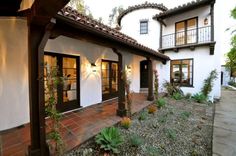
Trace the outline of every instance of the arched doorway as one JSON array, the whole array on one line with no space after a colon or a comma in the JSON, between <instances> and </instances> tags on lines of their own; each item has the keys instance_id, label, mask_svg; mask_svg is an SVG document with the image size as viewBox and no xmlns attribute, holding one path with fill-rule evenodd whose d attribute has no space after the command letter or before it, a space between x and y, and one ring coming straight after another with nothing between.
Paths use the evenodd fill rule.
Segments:
<instances>
[{"instance_id":1,"label":"arched doorway","mask_svg":"<svg viewBox=\"0 0 236 156\"><path fill-rule=\"evenodd\" d=\"M140 88L148 88L148 61L146 60L144 60L140 62Z\"/></svg>"}]
</instances>

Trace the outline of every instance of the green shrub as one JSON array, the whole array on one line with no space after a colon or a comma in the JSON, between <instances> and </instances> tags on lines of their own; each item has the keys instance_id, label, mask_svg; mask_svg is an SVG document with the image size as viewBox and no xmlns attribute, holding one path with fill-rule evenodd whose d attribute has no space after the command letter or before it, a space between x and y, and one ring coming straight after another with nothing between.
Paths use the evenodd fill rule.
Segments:
<instances>
[{"instance_id":1,"label":"green shrub","mask_svg":"<svg viewBox=\"0 0 236 156\"><path fill-rule=\"evenodd\" d=\"M102 129L102 131L95 137L95 141L99 146L100 144L100 148L105 150L106 151L110 151L114 153L119 153L118 147L123 143L123 138L120 133L118 129L114 127L110 127Z\"/></svg>"},{"instance_id":2,"label":"green shrub","mask_svg":"<svg viewBox=\"0 0 236 156\"><path fill-rule=\"evenodd\" d=\"M148 113L145 111L141 113L139 117L139 120L146 120L147 118Z\"/></svg>"},{"instance_id":3,"label":"green shrub","mask_svg":"<svg viewBox=\"0 0 236 156\"><path fill-rule=\"evenodd\" d=\"M156 99L156 104L158 108L164 107L166 104L166 103L165 99L161 98L160 97L157 101Z\"/></svg>"},{"instance_id":4,"label":"green shrub","mask_svg":"<svg viewBox=\"0 0 236 156\"><path fill-rule=\"evenodd\" d=\"M173 94L175 93L181 93L179 94L183 95L183 93L179 86L176 85L166 81L163 85L163 86L165 89L168 95L169 96L175 95Z\"/></svg>"},{"instance_id":5,"label":"green shrub","mask_svg":"<svg viewBox=\"0 0 236 156\"><path fill-rule=\"evenodd\" d=\"M130 136L130 142L131 146L136 147L137 147L141 146L144 142L144 140L139 136L135 134L134 134Z\"/></svg>"},{"instance_id":6,"label":"green shrub","mask_svg":"<svg viewBox=\"0 0 236 156\"><path fill-rule=\"evenodd\" d=\"M204 81L204 85L201 91L205 97L208 97L209 94L212 90L214 80L216 80L218 76L217 70L213 70L212 72L211 70L209 77L207 77Z\"/></svg>"},{"instance_id":7,"label":"green shrub","mask_svg":"<svg viewBox=\"0 0 236 156\"><path fill-rule=\"evenodd\" d=\"M235 82L232 80L228 82L228 85L235 87L236 87L236 82Z\"/></svg>"},{"instance_id":8,"label":"green shrub","mask_svg":"<svg viewBox=\"0 0 236 156\"><path fill-rule=\"evenodd\" d=\"M160 151L158 147L153 146L149 146L146 148L146 152L147 156L156 156L160 155Z\"/></svg>"},{"instance_id":9,"label":"green shrub","mask_svg":"<svg viewBox=\"0 0 236 156\"><path fill-rule=\"evenodd\" d=\"M176 131L173 129L167 129L166 132L167 137L173 140L177 139L176 138Z\"/></svg>"},{"instance_id":10,"label":"green shrub","mask_svg":"<svg viewBox=\"0 0 236 156\"><path fill-rule=\"evenodd\" d=\"M191 99L192 95L191 93L187 93L185 96L185 99Z\"/></svg>"},{"instance_id":11,"label":"green shrub","mask_svg":"<svg viewBox=\"0 0 236 156\"><path fill-rule=\"evenodd\" d=\"M185 111L181 113L180 116L183 120L185 120L189 118L191 114L191 112L189 112Z\"/></svg>"},{"instance_id":12,"label":"green shrub","mask_svg":"<svg viewBox=\"0 0 236 156\"><path fill-rule=\"evenodd\" d=\"M179 93L177 92L173 94L172 97L173 98L176 100L180 100L184 97Z\"/></svg>"},{"instance_id":13,"label":"green shrub","mask_svg":"<svg viewBox=\"0 0 236 156\"><path fill-rule=\"evenodd\" d=\"M167 121L167 117L168 115L166 113L165 115L160 117L158 120L160 123L165 123Z\"/></svg>"},{"instance_id":14,"label":"green shrub","mask_svg":"<svg viewBox=\"0 0 236 156\"><path fill-rule=\"evenodd\" d=\"M194 95L193 95L192 99L193 98L195 102L202 103L204 103L206 101L207 97L202 93L198 93Z\"/></svg>"}]
</instances>

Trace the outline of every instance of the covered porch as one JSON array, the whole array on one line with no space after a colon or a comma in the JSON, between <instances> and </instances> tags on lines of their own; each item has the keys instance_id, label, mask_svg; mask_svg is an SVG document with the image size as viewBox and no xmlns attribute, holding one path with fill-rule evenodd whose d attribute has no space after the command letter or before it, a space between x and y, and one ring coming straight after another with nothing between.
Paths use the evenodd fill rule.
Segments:
<instances>
[{"instance_id":1,"label":"covered porch","mask_svg":"<svg viewBox=\"0 0 236 156\"><path fill-rule=\"evenodd\" d=\"M62 119L60 123L61 127L60 131L63 137L63 140L65 144L65 151L69 151L78 146L82 143L99 133L102 128L111 126L121 121L121 117L117 116L118 102L117 98L109 101L81 109L64 114ZM0 155L4 156L8 156L12 155L17 156L25 155L28 151L27 151L31 141L30 136L30 125L28 124L21 127L17 128L11 130L0 134ZM147 95L139 93L133 93L132 100L132 112L133 114L143 109L152 103L151 101L147 101ZM46 124L50 124L50 120L46 120Z\"/></svg>"}]
</instances>

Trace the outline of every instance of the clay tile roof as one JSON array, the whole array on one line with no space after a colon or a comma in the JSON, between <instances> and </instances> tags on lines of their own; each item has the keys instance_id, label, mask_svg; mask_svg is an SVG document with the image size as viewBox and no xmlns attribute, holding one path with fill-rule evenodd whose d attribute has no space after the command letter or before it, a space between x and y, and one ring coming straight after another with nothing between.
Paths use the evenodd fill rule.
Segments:
<instances>
[{"instance_id":1,"label":"clay tile roof","mask_svg":"<svg viewBox=\"0 0 236 156\"><path fill-rule=\"evenodd\" d=\"M151 3L145 2L145 3L133 6L128 7L128 9L127 9L122 12L121 13L118 17L117 20L117 22L120 26L122 18L129 13L136 10L150 8L156 9L160 10L164 12L168 10L169 9L162 4L163 3L159 4L155 3Z\"/></svg>"},{"instance_id":2,"label":"clay tile roof","mask_svg":"<svg viewBox=\"0 0 236 156\"><path fill-rule=\"evenodd\" d=\"M75 10L74 10L70 7L66 7L64 8L58 12L58 15L68 18L79 23L80 24L84 25L87 27L89 27L94 30L97 30L104 33L119 42L127 44L134 47L151 54L155 56L157 56L165 60L169 60L169 57L156 51L145 46L141 44L140 44L134 39L122 33L117 30L112 28L86 16L80 13L79 13Z\"/></svg>"},{"instance_id":3,"label":"clay tile roof","mask_svg":"<svg viewBox=\"0 0 236 156\"><path fill-rule=\"evenodd\" d=\"M177 14L185 12L190 10L195 9L202 6L212 4L210 3L215 3L215 0L195 0L197 1L192 1L182 5L175 7L164 12L162 12L158 14L153 17L155 19L163 19Z\"/></svg>"}]
</instances>

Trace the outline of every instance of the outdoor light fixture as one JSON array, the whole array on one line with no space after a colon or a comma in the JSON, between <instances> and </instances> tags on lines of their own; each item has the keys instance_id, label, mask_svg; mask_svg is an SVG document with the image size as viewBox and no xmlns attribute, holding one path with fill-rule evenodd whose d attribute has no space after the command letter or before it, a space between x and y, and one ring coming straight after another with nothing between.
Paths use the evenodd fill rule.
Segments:
<instances>
[{"instance_id":1,"label":"outdoor light fixture","mask_svg":"<svg viewBox=\"0 0 236 156\"><path fill-rule=\"evenodd\" d=\"M204 25L208 25L208 19L207 16L204 20Z\"/></svg>"},{"instance_id":2,"label":"outdoor light fixture","mask_svg":"<svg viewBox=\"0 0 236 156\"><path fill-rule=\"evenodd\" d=\"M92 72L96 72L97 71L96 68L96 64L95 63L91 63L91 66Z\"/></svg>"},{"instance_id":3,"label":"outdoor light fixture","mask_svg":"<svg viewBox=\"0 0 236 156\"><path fill-rule=\"evenodd\" d=\"M126 69L127 67L127 72L130 73L131 73L131 66L128 66L127 64Z\"/></svg>"}]
</instances>

